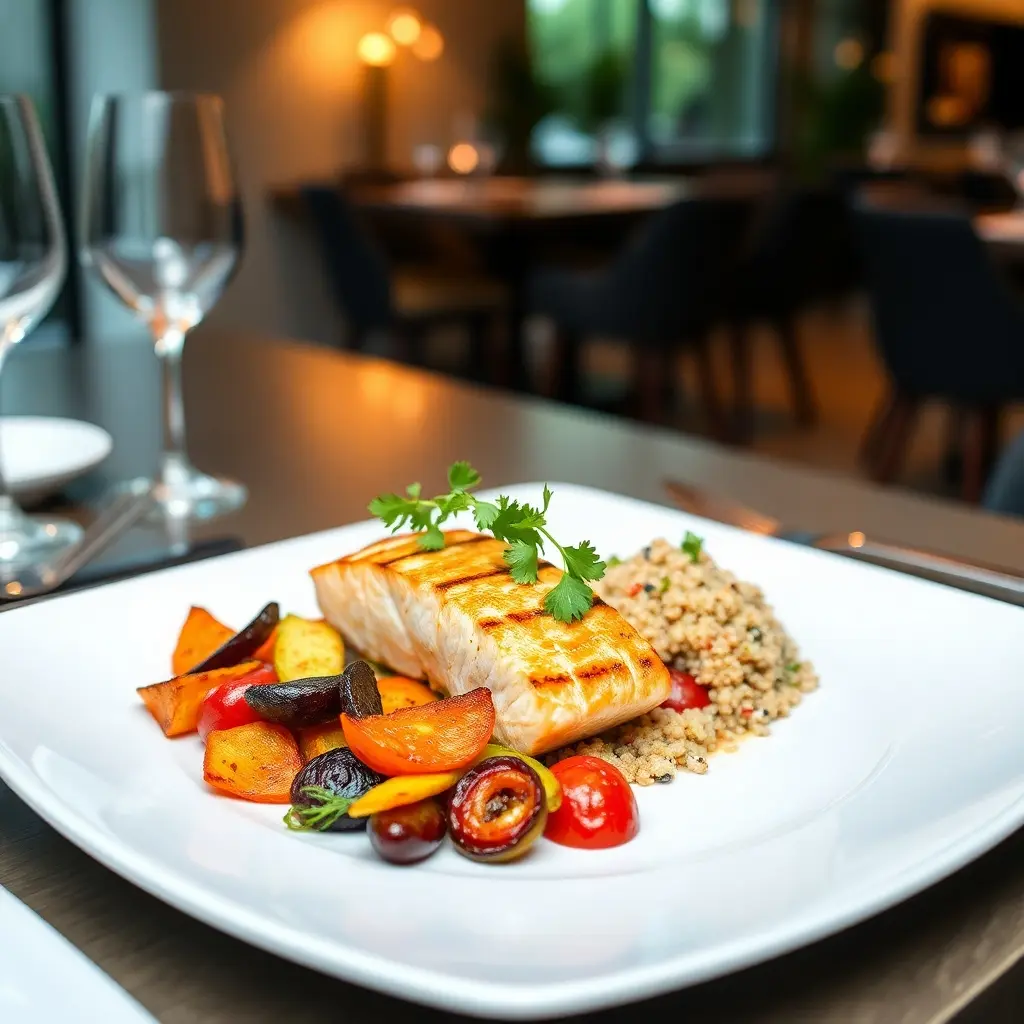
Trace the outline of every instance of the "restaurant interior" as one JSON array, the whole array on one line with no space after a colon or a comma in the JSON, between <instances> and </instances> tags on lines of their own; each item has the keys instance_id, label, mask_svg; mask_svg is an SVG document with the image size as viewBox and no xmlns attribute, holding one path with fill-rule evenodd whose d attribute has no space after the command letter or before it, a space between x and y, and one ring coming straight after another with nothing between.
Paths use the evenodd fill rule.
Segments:
<instances>
[{"instance_id":1,"label":"restaurant interior","mask_svg":"<svg viewBox=\"0 0 1024 1024\"><path fill-rule=\"evenodd\" d=\"M1024 0L0 0L0 1022L406 1021L690 1019L706 1024L1018 1024L1024 990L1024 699L1016 647L1024 602Z\"/></svg>"},{"instance_id":2,"label":"restaurant interior","mask_svg":"<svg viewBox=\"0 0 1024 1024\"><path fill-rule=\"evenodd\" d=\"M995 470L1021 428L1020 287L1024 265L1023 16L1014 0L794 0L425 0L414 7L373 0L164 0L8 0L0 6L5 40L20 41L0 71L3 91L27 93L37 101L71 223L77 222L88 117L93 94L158 88L220 95L244 212L244 244L229 286L205 319L211 325L372 354L482 384L660 426L833 472L1024 514L1024 497ZM41 334L94 344L138 330L137 321L83 268L73 268Z\"/></svg>"}]
</instances>

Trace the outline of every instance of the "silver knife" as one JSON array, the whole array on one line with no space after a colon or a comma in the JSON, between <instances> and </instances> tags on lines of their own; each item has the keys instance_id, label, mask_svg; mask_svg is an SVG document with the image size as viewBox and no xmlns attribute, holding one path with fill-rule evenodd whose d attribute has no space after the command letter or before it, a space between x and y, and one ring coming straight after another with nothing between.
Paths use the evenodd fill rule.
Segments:
<instances>
[{"instance_id":1,"label":"silver knife","mask_svg":"<svg viewBox=\"0 0 1024 1024\"><path fill-rule=\"evenodd\" d=\"M825 534L788 529L778 521L729 499L707 493L683 482L668 480L663 485L676 507L687 512L763 535L867 561L937 582L1019 604L1024 604L1024 578L996 567L930 551L870 539L861 531L839 534Z\"/></svg>"}]
</instances>

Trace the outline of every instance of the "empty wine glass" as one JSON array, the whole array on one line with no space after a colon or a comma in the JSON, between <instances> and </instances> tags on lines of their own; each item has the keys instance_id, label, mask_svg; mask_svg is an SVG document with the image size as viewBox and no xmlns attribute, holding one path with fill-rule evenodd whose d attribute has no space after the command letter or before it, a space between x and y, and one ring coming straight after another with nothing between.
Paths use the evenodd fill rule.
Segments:
<instances>
[{"instance_id":1,"label":"empty wine glass","mask_svg":"<svg viewBox=\"0 0 1024 1024\"><path fill-rule=\"evenodd\" d=\"M163 373L164 448L153 494L156 512L180 518L208 518L237 508L246 501L246 489L239 483L201 473L187 460L180 363L186 336L216 303L236 269L242 245L242 214L224 128L222 102L217 96L176 93L148 93L136 95L99 97L94 103L88 146L84 202L83 258L110 290L149 326Z\"/></svg>"},{"instance_id":2,"label":"empty wine glass","mask_svg":"<svg viewBox=\"0 0 1024 1024\"><path fill-rule=\"evenodd\" d=\"M31 101L23 95L0 96L0 371L12 351L49 311L60 290L66 270L66 245L55 186L40 127ZM63 520L26 516L12 498L5 483L0 462L0 575L9 593L16 594L17 578L25 571L50 561L58 552L78 540L82 531L77 524Z\"/></svg>"}]
</instances>

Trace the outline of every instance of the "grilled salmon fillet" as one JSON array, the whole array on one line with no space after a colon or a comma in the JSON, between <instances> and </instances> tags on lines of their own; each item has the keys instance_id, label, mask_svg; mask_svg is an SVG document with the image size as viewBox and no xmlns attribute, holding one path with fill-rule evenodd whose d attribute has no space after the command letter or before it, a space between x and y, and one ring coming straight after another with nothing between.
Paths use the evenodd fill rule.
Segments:
<instances>
[{"instance_id":1,"label":"grilled salmon fillet","mask_svg":"<svg viewBox=\"0 0 1024 1024\"><path fill-rule=\"evenodd\" d=\"M525 753L537 754L586 738L650 710L666 699L671 686L668 671L649 644L618 613L598 599L581 621L562 623L543 611L544 598L563 575L556 567L542 561L537 585L517 585L503 559L505 544L488 535L456 530L447 532L443 550L422 551L414 535L394 536L311 571L322 614L357 651L406 675L425 679L450 696L482 687L490 689L497 714L496 739Z\"/></svg>"}]
</instances>

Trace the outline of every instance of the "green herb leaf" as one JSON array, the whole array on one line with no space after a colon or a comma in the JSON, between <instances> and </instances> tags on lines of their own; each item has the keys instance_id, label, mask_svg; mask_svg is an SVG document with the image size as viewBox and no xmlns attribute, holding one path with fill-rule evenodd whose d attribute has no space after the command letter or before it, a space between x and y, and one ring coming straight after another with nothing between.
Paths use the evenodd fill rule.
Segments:
<instances>
[{"instance_id":1,"label":"green herb leaf","mask_svg":"<svg viewBox=\"0 0 1024 1024\"><path fill-rule=\"evenodd\" d=\"M369 511L374 517L382 519L386 525L392 526L401 519L403 523L408 514L409 507L414 503L396 494L385 494L373 499L368 506Z\"/></svg>"},{"instance_id":2,"label":"green herb leaf","mask_svg":"<svg viewBox=\"0 0 1024 1024\"><path fill-rule=\"evenodd\" d=\"M409 498L415 501L420 498L422 489L420 483L416 482L408 486L406 492Z\"/></svg>"},{"instance_id":3,"label":"green herb leaf","mask_svg":"<svg viewBox=\"0 0 1024 1024\"><path fill-rule=\"evenodd\" d=\"M689 556L694 564L699 562L703 546L703 539L688 530L681 545L681 550Z\"/></svg>"},{"instance_id":4,"label":"green herb leaf","mask_svg":"<svg viewBox=\"0 0 1024 1024\"><path fill-rule=\"evenodd\" d=\"M480 475L467 461L459 461L452 464L448 472L448 482L452 491L461 490L468 490L479 485L481 481Z\"/></svg>"},{"instance_id":5,"label":"green herb leaf","mask_svg":"<svg viewBox=\"0 0 1024 1024\"><path fill-rule=\"evenodd\" d=\"M544 603L545 609L557 620L568 623L581 618L591 609L593 598L593 591L585 583L566 573L552 591L547 596Z\"/></svg>"},{"instance_id":6,"label":"green herb leaf","mask_svg":"<svg viewBox=\"0 0 1024 1024\"><path fill-rule=\"evenodd\" d=\"M659 592L663 594L663 593L667 592L670 586L670 578L667 576L661 578L659 589Z\"/></svg>"},{"instance_id":7,"label":"green herb leaf","mask_svg":"<svg viewBox=\"0 0 1024 1024\"><path fill-rule=\"evenodd\" d=\"M613 555L607 559L606 564L606 568L610 568L622 564L622 559L616 555Z\"/></svg>"},{"instance_id":8,"label":"green herb leaf","mask_svg":"<svg viewBox=\"0 0 1024 1024\"><path fill-rule=\"evenodd\" d=\"M482 530L489 529L499 513L499 507L493 503L477 500L474 506L474 513L477 526Z\"/></svg>"},{"instance_id":9,"label":"green herb leaf","mask_svg":"<svg viewBox=\"0 0 1024 1024\"><path fill-rule=\"evenodd\" d=\"M543 490L543 513L547 513L553 493L546 483Z\"/></svg>"},{"instance_id":10,"label":"green herb leaf","mask_svg":"<svg viewBox=\"0 0 1024 1024\"><path fill-rule=\"evenodd\" d=\"M538 552L536 547L523 541L515 541L505 550L504 559L509 568L512 576L516 583L523 584L535 583L538 578Z\"/></svg>"},{"instance_id":11,"label":"green herb leaf","mask_svg":"<svg viewBox=\"0 0 1024 1024\"><path fill-rule=\"evenodd\" d=\"M597 580L603 577L606 567L604 562L600 560L593 545L588 541L584 541L576 547L565 547L562 553L564 558L567 572L582 580Z\"/></svg>"},{"instance_id":12,"label":"green herb leaf","mask_svg":"<svg viewBox=\"0 0 1024 1024\"><path fill-rule=\"evenodd\" d=\"M798 672L802 669L802 663L795 662L791 662L785 666L785 670L787 673L794 674Z\"/></svg>"},{"instance_id":13,"label":"green herb leaf","mask_svg":"<svg viewBox=\"0 0 1024 1024\"><path fill-rule=\"evenodd\" d=\"M283 821L289 829L297 831L323 831L328 829L347 813L350 806L354 803L353 799L339 796L323 787L310 786L302 788L301 793L311 801L309 805L293 805L285 815Z\"/></svg>"},{"instance_id":14,"label":"green herb leaf","mask_svg":"<svg viewBox=\"0 0 1024 1024\"><path fill-rule=\"evenodd\" d=\"M443 533L437 524L432 523L426 530L419 535L418 539L418 543L421 548L425 550L439 550L445 547L445 538Z\"/></svg>"}]
</instances>

